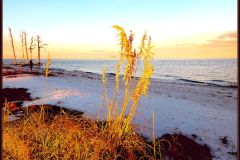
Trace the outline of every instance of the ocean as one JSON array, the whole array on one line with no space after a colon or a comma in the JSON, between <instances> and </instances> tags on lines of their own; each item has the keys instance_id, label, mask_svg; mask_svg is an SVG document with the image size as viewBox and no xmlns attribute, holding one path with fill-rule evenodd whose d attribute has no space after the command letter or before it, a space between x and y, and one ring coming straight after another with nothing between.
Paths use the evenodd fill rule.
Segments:
<instances>
[{"instance_id":1,"label":"ocean","mask_svg":"<svg viewBox=\"0 0 240 160\"><path fill-rule=\"evenodd\" d=\"M194 60L153 60L154 68L154 72L152 78L163 80L170 80L178 82L194 83L205 84L209 84L225 86L229 86L236 87L237 85L237 59L208 59ZM97 73L101 74L104 67L105 67L108 73L115 73L115 67L118 61L116 60L57 60L53 59L51 64L51 68L56 68L65 70L70 71L81 71L88 72ZM139 63L139 68L137 71L137 76L139 76L141 71L142 67L141 63ZM12 60L4 59L3 62L4 64L8 64L12 63ZM43 64L47 60L42 60ZM37 62L37 59L32 61Z\"/></svg>"}]
</instances>

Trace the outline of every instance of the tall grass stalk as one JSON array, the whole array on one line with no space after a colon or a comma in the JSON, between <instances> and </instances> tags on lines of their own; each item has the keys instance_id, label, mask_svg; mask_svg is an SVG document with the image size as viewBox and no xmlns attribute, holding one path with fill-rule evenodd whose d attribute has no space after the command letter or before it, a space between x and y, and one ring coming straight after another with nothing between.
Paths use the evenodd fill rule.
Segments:
<instances>
[{"instance_id":1,"label":"tall grass stalk","mask_svg":"<svg viewBox=\"0 0 240 160\"><path fill-rule=\"evenodd\" d=\"M47 85L46 82L47 84L47 79L50 72L49 73L49 68L51 64L51 58L49 52L48 54L48 58L45 69L45 74L44 89L44 97L46 97L47 93ZM44 123L45 116L44 118L45 114L45 107L42 103L41 108L39 120L42 120Z\"/></svg>"},{"instance_id":2,"label":"tall grass stalk","mask_svg":"<svg viewBox=\"0 0 240 160\"><path fill-rule=\"evenodd\" d=\"M154 112L152 112L152 131L153 129L152 135L153 133L152 138L153 146L154 154L155 159L156 157L156 143L155 132L154 119Z\"/></svg>"}]
</instances>

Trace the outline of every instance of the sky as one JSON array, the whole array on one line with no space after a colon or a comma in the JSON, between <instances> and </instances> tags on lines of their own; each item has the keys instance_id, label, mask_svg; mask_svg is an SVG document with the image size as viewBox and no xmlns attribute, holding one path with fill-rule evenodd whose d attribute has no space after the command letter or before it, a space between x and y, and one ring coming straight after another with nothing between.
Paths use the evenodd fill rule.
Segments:
<instances>
[{"instance_id":1,"label":"sky","mask_svg":"<svg viewBox=\"0 0 240 160\"><path fill-rule=\"evenodd\" d=\"M118 52L120 48L118 44L117 31L110 26L117 25L122 26L128 34L131 29L135 33L134 42L134 47L138 48L142 35L146 30L148 35L152 37L153 49L155 59L200 59L237 58L237 0L144 0L106 0L102 1L98 0L47 0L43 1L35 0L3 0L3 58L13 58L13 54L10 41L8 26L12 29L17 58L22 58L22 53L20 39L20 35L21 31L26 31L28 43L32 36L40 35L43 42L48 44L45 50L41 50L41 57L46 58L49 53L53 59L116 59L120 56ZM35 49L33 53L33 58L37 58L37 52Z\"/></svg>"}]
</instances>

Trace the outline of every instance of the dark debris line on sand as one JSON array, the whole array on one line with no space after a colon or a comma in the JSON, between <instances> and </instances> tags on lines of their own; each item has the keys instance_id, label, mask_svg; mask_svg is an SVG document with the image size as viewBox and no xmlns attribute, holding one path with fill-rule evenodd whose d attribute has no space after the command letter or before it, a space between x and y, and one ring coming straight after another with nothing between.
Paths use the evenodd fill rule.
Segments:
<instances>
[{"instance_id":1,"label":"dark debris line on sand","mask_svg":"<svg viewBox=\"0 0 240 160\"><path fill-rule=\"evenodd\" d=\"M2 76L9 77L15 77L22 74L29 74L37 76L43 75L44 77L45 73L45 69L40 67L40 66L33 67L32 73L30 70L29 66L18 66L6 65L3 67L3 71ZM64 74L60 72L52 72L54 73L49 73L48 77L49 76L55 76L59 74Z\"/></svg>"},{"instance_id":2,"label":"dark debris line on sand","mask_svg":"<svg viewBox=\"0 0 240 160\"><path fill-rule=\"evenodd\" d=\"M26 92L29 90L25 88L4 88L3 90L2 88L2 93L0 101L0 102L5 108L5 104L7 101L9 109L13 112L19 110L21 107L23 103L23 101L30 101L34 99L32 97L31 99L30 93Z\"/></svg>"},{"instance_id":3,"label":"dark debris line on sand","mask_svg":"<svg viewBox=\"0 0 240 160\"><path fill-rule=\"evenodd\" d=\"M14 112L23 111L25 110L25 107L22 107L23 101L31 101L37 98L32 98L31 95L26 88L4 88L2 91L1 99L1 103L3 103L3 107L5 102L9 103L9 107L10 111ZM46 111L47 111L51 114L55 114L60 112L61 109L66 112L72 115L81 115L84 113L82 112L81 112L69 109L54 105L47 104L43 105L46 106ZM42 105L32 105L34 106L29 106L28 109L29 111L36 112L40 110L40 106Z\"/></svg>"},{"instance_id":4,"label":"dark debris line on sand","mask_svg":"<svg viewBox=\"0 0 240 160\"><path fill-rule=\"evenodd\" d=\"M212 158L210 151L210 149L206 144L202 145L201 145L197 143L193 140L181 134L178 133L174 134L165 134L157 140L162 142L160 144L161 146L163 155L164 155L173 159L174 160L211 160Z\"/></svg>"},{"instance_id":5,"label":"dark debris line on sand","mask_svg":"<svg viewBox=\"0 0 240 160\"><path fill-rule=\"evenodd\" d=\"M33 99L30 97L30 93L26 92L29 90L25 88L4 88L2 91L1 102L5 102L5 99L7 99L7 102L18 101L29 101Z\"/></svg>"},{"instance_id":6,"label":"dark debris line on sand","mask_svg":"<svg viewBox=\"0 0 240 160\"><path fill-rule=\"evenodd\" d=\"M32 73L31 70L30 72L29 66L15 66L7 65L3 67L3 71L2 76L11 76L23 74L28 74L39 75L43 75L44 72L42 68L35 68Z\"/></svg>"}]
</instances>

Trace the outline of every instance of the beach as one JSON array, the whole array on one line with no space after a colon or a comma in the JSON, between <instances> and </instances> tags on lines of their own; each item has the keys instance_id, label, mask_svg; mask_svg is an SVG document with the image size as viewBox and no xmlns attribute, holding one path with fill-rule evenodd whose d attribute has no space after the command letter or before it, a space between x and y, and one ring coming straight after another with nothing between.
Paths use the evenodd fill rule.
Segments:
<instances>
[{"instance_id":1,"label":"beach","mask_svg":"<svg viewBox=\"0 0 240 160\"><path fill-rule=\"evenodd\" d=\"M142 135L150 140L152 137L152 112L155 116L154 122L156 138L168 133L181 133L201 144L205 144L210 147L213 159L237 159L234 154L237 150L237 88L229 86L225 87L223 86L194 83L177 83L173 81L156 79L152 78L148 92L148 96L143 96L140 101L134 121L133 121L137 131ZM5 65L3 72L3 88L26 88L31 95L31 98L36 100L24 101L23 107L42 104L49 104L56 105L83 112L85 117L96 119L104 119L107 110L104 104L101 75L96 73L77 71L64 71L57 69L52 69L48 78L43 75L43 70L36 68L33 70L33 74L29 74L29 69L22 67L14 67L10 65ZM107 74L107 92L109 97L113 94L113 90L115 86L115 79L114 74ZM228 142L224 143L223 138ZM121 91L118 96L121 97ZM120 84L120 91L122 86Z\"/></svg>"}]
</instances>

